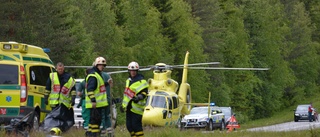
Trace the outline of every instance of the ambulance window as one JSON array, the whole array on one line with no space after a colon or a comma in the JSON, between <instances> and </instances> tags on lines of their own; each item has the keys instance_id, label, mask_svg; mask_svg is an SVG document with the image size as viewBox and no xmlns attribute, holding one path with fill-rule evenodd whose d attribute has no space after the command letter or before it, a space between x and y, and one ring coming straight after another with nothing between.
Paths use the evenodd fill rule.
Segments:
<instances>
[{"instance_id":1,"label":"ambulance window","mask_svg":"<svg viewBox=\"0 0 320 137\"><path fill-rule=\"evenodd\" d=\"M18 66L16 65L12 65L0 64L0 84L17 84L19 83L18 70Z\"/></svg>"},{"instance_id":2,"label":"ambulance window","mask_svg":"<svg viewBox=\"0 0 320 137\"><path fill-rule=\"evenodd\" d=\"M50 73L51 73L51 68L46 66L31 66L29 70L29 76L30 76L29 78L30 84L45 86L46 86L46 82L48 78Z\"/></svg>"}]
</instances>

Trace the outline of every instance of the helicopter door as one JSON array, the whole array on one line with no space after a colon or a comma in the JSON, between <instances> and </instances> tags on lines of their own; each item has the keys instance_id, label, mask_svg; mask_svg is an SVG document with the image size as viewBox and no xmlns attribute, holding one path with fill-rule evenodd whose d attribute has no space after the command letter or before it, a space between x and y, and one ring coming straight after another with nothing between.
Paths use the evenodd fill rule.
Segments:
<instances>
[{"instance_id":1,"label":"helicopter door","mask_svg":"<svg viewBox=\"0 0 320 137\"><path fill-rule=\"evenodd\" d=\"M163 110L163 119L172 119L172 115L173 103L171 99L172 98L165 97L166 102L167 106L166 104L167 107L166 110Z\"/></svg>"}]
</instances>

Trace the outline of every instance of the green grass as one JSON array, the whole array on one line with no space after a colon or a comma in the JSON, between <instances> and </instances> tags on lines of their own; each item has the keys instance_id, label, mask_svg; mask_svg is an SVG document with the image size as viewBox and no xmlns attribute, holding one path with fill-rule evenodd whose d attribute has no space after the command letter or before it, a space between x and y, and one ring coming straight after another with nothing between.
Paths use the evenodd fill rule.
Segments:
<instances>
[{"instance_id":1,"label":"green grass","mask_svg":"<svg viewBox=\"0 0 320 137\"><path fill-rule=\"evenodd\" d=\"M211 136L222 137L258 137L256 136L263 137L299 137L303 136L304 137L320 137L320 129L313 129L301 131L281 132L253 132L243 131L239 130L230 132L216 130L211 132L207 132L203 130L189 129L190 130L181 131L177 128L163 127L158 127L154 128L146 128L144 129L145 137L184 137L207 137ZM72 129L66 133L63 134L64 137L83 137L84 135L84 131L79 129ZM129 133L128 132L125 127L126 126L118 126L115 132L115 136L118 137L130 137ZM43 137L47 136L44 133L34 132L29 136L34 137ZM6 135L2 132L0 136L11 137L16 137L15 135L11 135L11 136Z\"/></svg>"},{"instance_id":2,"label":"green grass","mask_svg":"<svg viewBox=\"0 0 320 137\"><path fill-rule=\"evenodd\" d=\"M256 136L263 137L302 137L300 136L307 137L320 137L320 129L315 129L311 128L307 130L300 131L280 132L265 132L261 131L257 132L250 132L245 130L245 129L264 126L276 124L286 122L293 121L293 111L297 104L295 106L289 107L275 114L274 116L244 123L240 123L241 128L236 131L229 132L216 130L212 132L207 132L202 129L198 130L194 129L190 129L181 131L177 128L169 127L144 127L144 131L145 137L179 137L183 136L187 137L191 136L202 137L216 136L220 137L258 137ZM68 137L83 137L85 132L81 129L72 129L62 135ZM130 137L129 132L126 130L125 125L119 125L115 131L115 136L120 137ZM320 100L315 97L298 104L309 104L311 99L315 108L320 105ZM29 135L32 137L45 137L46 135L41 132L34 132ZM12 136L5 135L4 131L0 131L0 136L11 137L17 137L14 135L10 135Z\"/></svg>"}]
</instances>

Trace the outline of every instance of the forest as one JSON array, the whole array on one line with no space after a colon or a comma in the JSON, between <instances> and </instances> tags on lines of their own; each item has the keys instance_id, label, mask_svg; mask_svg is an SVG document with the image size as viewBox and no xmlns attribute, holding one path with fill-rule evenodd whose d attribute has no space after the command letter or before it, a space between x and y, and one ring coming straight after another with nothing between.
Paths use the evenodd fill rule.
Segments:
<instances>
[{"instance_id":1,"label":"forest","mask_svg":"<svg viewBox=\"0 0 320 137\"><path fill-rule=\"evenodd\" d=\"M189 63L210 62L221 62L220 67L244 67L271 68L267 71L219 70L189 70L188 79L192 92L192 102L207 102L209 92L211 92L211 101L220 106L231 106L237 114L239 120L245 121L273 116L278 110L300 103L303 99L320 94L320 1L316 0L48 0L1 0L0 11L0 41L14 41L34 45L52 50L48 54L54 63L61 62L68 66L90 66L96 57L101 56L107 59L107 66L125 66L132 61L137 61L142 67L162 62L170 65L183 64L185 52L190 51ZM112 74L115 86L112 90L114 97L121 97L128 74ZM85 69L65 69L77 78L83 78ZM173 70L173 80L181 81L182 70ZM142 72L146 79L153 77L152 71ZM105 71L115 71L110 68Z\"/></svg>"}]
</instances>

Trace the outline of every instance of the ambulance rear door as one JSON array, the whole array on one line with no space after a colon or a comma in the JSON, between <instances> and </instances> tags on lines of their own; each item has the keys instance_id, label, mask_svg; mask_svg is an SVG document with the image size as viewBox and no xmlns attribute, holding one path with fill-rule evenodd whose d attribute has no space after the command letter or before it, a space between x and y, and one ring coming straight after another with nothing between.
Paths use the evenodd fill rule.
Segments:
<instances>
[{"instance_id":1,"label":"ambulance rear door","mask_svg":"<svg viewBox=\"0 0 320 137\"><path fill-rule=\"evenodd\" d=\"M21 67L19 62L9 61L2 61L0 56L0 115L12 116L16 116L19 114L20 104L20 92L21 88L20 83L20 76L19 72Z\"/></svg>"}]
</instances>

